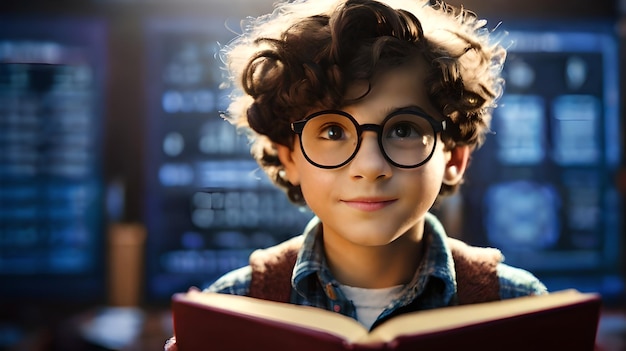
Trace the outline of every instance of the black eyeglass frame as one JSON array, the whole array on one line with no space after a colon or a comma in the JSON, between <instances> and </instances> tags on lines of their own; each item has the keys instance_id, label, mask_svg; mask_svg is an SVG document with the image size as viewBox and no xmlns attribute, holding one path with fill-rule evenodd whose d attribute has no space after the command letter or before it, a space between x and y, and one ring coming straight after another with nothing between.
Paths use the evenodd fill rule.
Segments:
<instances>
[{"instance_id":1,"label":"black eyeglass frame","mask_svg":"<svg viewBox=\"0 0 626 351\"><path fill-rule=\"evenodd\" d=\"M393 112L386 117L381 124L359 124L353 116L346 112L341 110L324 110L313 113L301 120L295 121L291 123L291 128L293 132L299 136L299 143L302 152L307 161L318 168L329 169L333 169L342 167L350 162L356 155L360 149L362 141L362 136L363 132L368 131L376 132L379 147L383 155L388 162L395 167L407 169L416 168L421 166L428 162L432 157L437 145L437 134L446 131L447 120L437 120L421 109L416 107L411 108L401 109ZM337 165L329 166L320 164L315 162L307 155L302 142L302 134L305 126L308 121L316 117L325 114L337 114L346 117L352 122L356 129L358 137L357 144L353 153L343 162ZM430 153L424 160L417 164L413 165L405 165L399 164L392 160L387 154L383 145L383 132L385 124L393 117L400 114L410 114L418 116L425 119L432 126L434 133L434 141L432 149Z\"/></svg>"}]
</instances>

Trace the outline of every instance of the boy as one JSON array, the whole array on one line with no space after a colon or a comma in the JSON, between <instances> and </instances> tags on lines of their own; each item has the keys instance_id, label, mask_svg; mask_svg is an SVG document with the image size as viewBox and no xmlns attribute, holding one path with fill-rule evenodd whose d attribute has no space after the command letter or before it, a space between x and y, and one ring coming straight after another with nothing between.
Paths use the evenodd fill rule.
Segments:
<instances>
[{"instance_id":1,"label":"boy","mask_svg":"<svg viewBox=\"0 0 626 351\"><path fill-rule=\"evenodd\" d=\"M503 264L498 250L473 248L447 237L439 221L428 212L439 197L457 191L472 151L482 143L503 84L500 72L507 53L473 13L441 3L432 5L424 0L315 0L279 4L273 14L255 19L243 34L224 49L224 56L233 82L242 93L234 96L227 119L250 132L253 155L272 180L285 191L292 202L309 207L316 216L301 236L280 247L252 254L251 265L229 273L209 287L208 291L257 297L319 307L347 315L370 328L395 315L411 311L546 293L546 287L530 273Z\"/></svg>"}]
</instances>

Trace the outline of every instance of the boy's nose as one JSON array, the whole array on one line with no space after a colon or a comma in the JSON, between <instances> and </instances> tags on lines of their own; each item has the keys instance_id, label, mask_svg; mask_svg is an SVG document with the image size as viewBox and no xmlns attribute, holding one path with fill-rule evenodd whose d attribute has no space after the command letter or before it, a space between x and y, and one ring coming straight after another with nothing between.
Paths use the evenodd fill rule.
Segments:
<instances>
[{"instance_id":1,"label":"boy's nose","mask_svg":"<svg viewBox=\"0 0 626 351\"><path fill-rule=\"evenodd\" d=\"M362 141L359 149L353 160L349 164L351 176L357 178L376 179L389 177L391 175L392 167L386 159L379 145L376 132L372 131L367 131L362 134Z\"/></svg>"}]
</instances>

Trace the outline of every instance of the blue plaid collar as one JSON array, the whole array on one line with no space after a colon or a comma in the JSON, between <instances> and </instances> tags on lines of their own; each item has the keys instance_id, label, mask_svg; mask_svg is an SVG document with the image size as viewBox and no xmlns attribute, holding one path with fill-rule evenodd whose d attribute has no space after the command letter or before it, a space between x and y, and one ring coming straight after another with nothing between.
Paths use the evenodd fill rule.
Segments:
<instances>
[{"instance_id":1,"label":"blue plaid collar","mask_svg":"<svg viewBox=\"0 0 626 351\"><path fill-rule=\"evenodd\" d=\"M424 258L411 282L407 284L401 294L402 298L395 302L389 313L399 307L409 304L423 292L431 279L439 279L443 284L443 292L437 295L437 301L428 301L427 305L434 307L448 306L456 292L456 282L453 258L446 241L446 234L444 228L434 215L427 213L425 217L424 239L426 246ZM304 231L304 241L297 260L292 277L292 285L298 294L307 299L317 299L317 297L306 296L312 291L311 284L315 283L316 276L321 287L339 285L333 276L327 264L323 248L321 231L322 227L320 220L315 216L308 224ZM334 299L341 298L344 296L326 297Z\"/></svg>"}]
</instances>

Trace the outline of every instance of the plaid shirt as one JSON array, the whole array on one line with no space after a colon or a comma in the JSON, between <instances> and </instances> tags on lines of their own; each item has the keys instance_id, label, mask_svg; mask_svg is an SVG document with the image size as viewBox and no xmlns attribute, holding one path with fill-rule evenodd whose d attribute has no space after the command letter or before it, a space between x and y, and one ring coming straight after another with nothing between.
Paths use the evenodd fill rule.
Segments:
<instances>
[{"instance_id":1,"label":"plaid shirt","mask_svg":"<svg viewBox=\"0 0 626 351\"><path fill-rule=\"evenodd\" d=\"M411 310L424 310L456 305L456 284L454 264L451 252L446 242L446 234L441 224L433 214L427 214L425 222L424 238L427 244L426 254L412 281L405 286L399 298L393 301L381 314L372 328L384 320L406 311L405 307L411 304ZM304 242L298 256L292 277L292 286L291 303L317 307L340 313L356 319L356 311L352 302L345 297L327 264L319 231L321 222L315 217L307 226L304 232ZM500 287L500 298L506 299L535 294L547 293L546 287L529 272L500 263L497 268ZM251 267L246 266L225 275L210 286L205 291L242 295L247 295L251 276Z\"/></svg>"}]
</instances>

